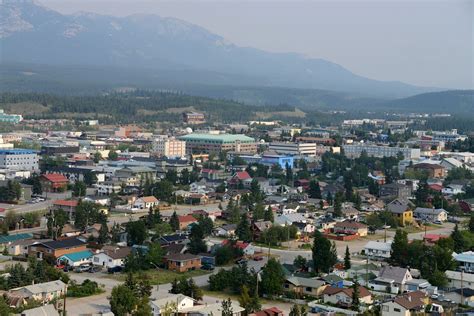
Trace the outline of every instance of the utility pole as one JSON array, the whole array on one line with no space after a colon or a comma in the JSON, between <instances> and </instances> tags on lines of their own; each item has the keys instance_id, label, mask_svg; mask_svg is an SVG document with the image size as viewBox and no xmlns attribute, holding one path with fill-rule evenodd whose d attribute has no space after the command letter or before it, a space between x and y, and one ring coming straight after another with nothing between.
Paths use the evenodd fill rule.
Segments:
<instances>
[{"instance_id":1,"label":"utility pole","mask_svg":"<svg viewBox=\"0 0 474 316\"><path fill-rule=\"evenodd\" d=\"M65 284L65 289L63 299L63 316L66 316L66 305L67 289L67 284Z\"/></svg>"},{"instance_id":2,"label":"utility pole","mask_svg":"<svg viewBox=\"0 0 474 316\"><path fill-rule=\"evenodd\" d=\"M461 271L461 304L463 304L464 298L463 282L463 274L464 268L462 268Z\"/></svg>"}]
</instances>

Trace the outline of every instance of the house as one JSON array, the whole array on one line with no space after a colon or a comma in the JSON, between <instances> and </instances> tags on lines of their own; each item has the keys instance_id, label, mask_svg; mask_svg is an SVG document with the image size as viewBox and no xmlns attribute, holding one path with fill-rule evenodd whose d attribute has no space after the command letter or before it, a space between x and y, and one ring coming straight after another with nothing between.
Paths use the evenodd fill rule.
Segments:
<instances>
[{"instance_id":1,"label":"house","mask_svg":"<svg viewBox=\"0 0 474 316\"><path fill-rule=\"evenodd\" d=\"M182 308L180 315L203 316L222 315L222 305L219 301L219 303L209 304L198 305L188 308ZM244 308L240 306L238 302L231 301L232 316L241 316L246 315Z\"/></svg>"},{"instance_id":2,"label":"house","mask_svg":"<svg viewBox=\"0 0 474 316\"><path fill-rule=\"evenodd\" d=\"M272 308L267 308L260 311L248 314L248 316L284 316L284 312L276 307L270 307Z\"/></svg>"},{"instance_id":3,"label":"house","mask_svg":"<svg viewBox=\"0 0 474 316\"><path fill-rule=\"evenodd\" d=\"M74 218L75 212L77 207L79 203L78 200L57 200L53 202L51 209L52 212L61 209L67 213L68 215L69 220L73 220Z\"/></svg>"},{"instance_id":4,"label":"house","mask_svg":"<svg viewBox=\"0 0 474 316\"><path fill-rule=\"evenodd\" d=\"M333 231L336 234L357 235L363 237L363 236L367 236L368 232L368 230L367 225L358 222L352 221L345 221L341 222L337 222L334 226Z\"/></svg>"},{"instance_id":5,"label":"house","mask_svg":"<svg viewBox=\"0 0 474 316\"><path fill-rule=\"evenodd\" d=\"M442 193L446 195L453 195L462 194L466 192L462 189L464 189L464 185L456 184L450 184L448 185L442 189Z\"/></svg>"},{"instance_id":6,"label":"house","mask_svg":"<svg viewBox=\"0 0 474 316\"><path fill-rule=\"evenodd\" d=\"M105 246L100 253L93 255L92 260L92 264L98 266L106 267L107 268L111 268L119 266L123 267L125 262L125 258L131 253L131 247L123 247Z\"/></svg>"},{"instance_id":7,"label":"house","mask_svg":"<svg viewBox=\"0 0 474 316\"><path fill-rule=\"evenodd\" d=\"M35 284L17 288L13 289L8 292L8 297L20 297L26 300L34 300L43 303L47 303L60 298L66 293L66 284L60 280L56 280L48 282Z\"/></svg>"},{"instance_id":8,"label":"house","mask_svg":"<svg viewBox=\"0 0 474 316\"><path fill-rule=\"evenodd\" d=\"M143 197L137 198L133 204L133 208L144 209L149 209L158 206L159 202L159 200L154 196L145 196Z\"/></svg>"},{"instance_id":9,"label":"house","mask_svg":"<svg viewBox=\"0 0 474 316\"><path fill-rule=\"evenodd\" d=\"M395 199L393 198L407 199L411 197L412 192L412 188L408 185L394 182L395 183L391 183L383 185L380 188L379 196L383 199Z\"/></svg>"},{"instance_id":10,"label":"house","mask_svg":"<svg viewBox=\"0 0 474 316\"><path fill-rule=\"evenodd\" d=\"M159 243L164 247L173 244L185 244L189 242L188 236L185 234L175 234L171 235L167 235L160 237Z\"/></svg>"},{"instance_id":11,"label":"house","mask_svg":"<svg viewBox=\"0 0 474 316\"><path fill-rule=\"evenodd\" d=\"M185 201L187 204L196 205L204 205L209 203L209 198L206 194L202 193L192 193L188 195L187 195L185 199Z\"/></svg>"},{"instance_id":12,"label":"house","mask_svg":"<svg viewBox=\"0 0 474 316\"><path fill-rule=\"evenodd\" d=\"M257 221L253 223L251 227L254 237L255 240L259 239L263 232L272 227L272 222L270 221Z\"/></svg>"},{"instance_id":13,"label":"house","mask_svg":"<svg viewBox=\"0 0 474 316\"><path fill-rule=\"evenodd\" d=\"M429 178L444 178L446 174L446 168L441 165L430 163L419 163L412 166L413 170L417 172L422 172L427 174Z\"/></svg>"},{"instance_id":14,"label":"house","mask_svg":"<svg viewBox=\"0 0 474 316\"><path fill-rule=\"evenodd\" d=\"M295 293L296 295L301 297L308 296L319 297L327 286L324 281L311 278L298 277L294 276L287 276L285 282L284 287L286 291Z\"/></svg>"},{"instance_id":15,"label":"house","mask_svg":"<svg viewBox=\"0 0 474 316\"><path fill-rule=\"evenodd\" d=\"M390 258L392 241L385 242L375 241L369 241L364 247L365 254L370 258L377 258L386 259Z\"/></svg>"},{"instance_id":16,"label":"house","mask_svg":"<svg viewBox=\"0 0 474 316\"><path fill-rule=\"evenodd\" d=\"M321 278L325 283L333 287L343 288L344 284L344 279L341 277L335 274L329 274Z\"/></svg>"},{"instance_id":17,"label":"house","mask_svg":"<svg viewBox=\"0 0 474 316\"><path fill-rule=\"evenodd\" d=\"M472 273L465 273L458 271L447 270L445 273L448 280L448 285L446 286L450 289L453 289L465 287L469 287L473 288L474 286L474 274Z\"/></svg>"},{"instance_id":18,"label":"house","mask_svg":"<svg viewBox=\"0 0 474 316\"><path fill-rule=\"evenodd\" d=\"M467 306L474 307L474 288L472 287L466 287L464 288L460 288L456 289L453 291L445 293L444 295L446 298L459 304L462 304Z\"/></svg>"},{"instance_id":19,"label":"house","mask_svg":"<svg viewBox=\"0 0 474 316\"><path fill-rule=\"evenodd\" d=\"M68 180L64 175L55 173L50 173L48 174L43 174L39 179L40 183L44 192L62 192L66 190L68 184Z\"/></svg>"},{"instance_id":20,"label":"house","mask_svg":"<svg viewBox=\"0 0 474 316\"><path fill-rule=\"evenodd\" d=\"M70 267L77 267L82 265L89 264L92 262L92 258L93 254L90 250L86 250L84 251L76 252L68 254L63 255L58 258L57 261L58 264L63 264Z\"/></svg>"},{"instance_id":21,"label":"house","mask_svg":"<svg viewBox=\"0 0 474 316\"><path fill-rule=\"evenodd\" d=\"M31 240L34 236L30 233L19 233L21 234L7 235L1 235L0 238L0 245L2 249L7 248L13 243L15 243L21 241Z\"/></svg>"},{"instance_id":22,"label":"house","mask_svg":"<svg viewBox=\"0 0 474 316\"><path fill-rule=\"evenodd\" d=\"M348 307L352 305L353 288L341 288L329 286L322 291L323 299L324 303L330 303L336 305L340 305ZM366 304L372 304L373 301L371 293L364 287L360 286L359 289L359 299L361 303Z\"/></svg>"},{"instance_id":23,"label":"house","mask_svg":"<svg viewBox=\"0 0 474 316\"><path fill-rule=\"evenodd\" d=\"M313 224L307 223L295 222L291 225L295 226L298 229L298 233L305 235L312 234L316 229L316 228Z\"/></svg>"},{"instance_id":24,"label":"house","mask_svg":"<svg viewBox=\"0 0 474 316\"><path fill-rule=\"evenodd\" d=\"M179 224L179 228L180 230L184 230L188 228L191 224L194 224L198 222L198 221L194 216L190 215L181 215L183 216L178 216Z\"/></svg>"},{"instance_id":25,"label":"house","mask_svg":"<svg viewBox=\"0 0 474 316\"><path fill-rule=\"evenodd\" d=\"M432 245L436 244L439 240L445 238L449 238L449 236L448 235L432 234L425 234L423 237L423 241L428 245Z\"/></svg>"},{"instance_id":26,"label":"house","mask_svg":"<svg viewBox=\"0 0 474 316\"><path fill-rule=\"evenodd\" d=\"M224 226L218 227L214 229L214 233L216 236L223 237L230 237L234 235L235 235L235 231L237 226L236 224L225 224Z\"/></svg>"},{"instance_id":27,"label":"house","mask_svg":"<svg viewBox=\"0 0 474 316\"><path fill-rule=\"evenodd\" d=\"M233 245L236 248L238 248L242 250L245 256L246 255L252 255L255 253L255 249L254 246L249 243L248 243L238 240ZM227 239L221 243L221 246L232 245L231 242Z\"/></svg>"},{"instance_id":28,"label":"house","mask_svg":"<svg viewBox=\"0 0 474 316\"><path fill-rule=\"evenodd\" d=\"M150 305L152 310L152 316L159 316L163 314L164 309L168 306L172 304L176 304L176 310L179 314L184 309L190 308L194 306L194 299L190 297L186 296L182 294L169 294L168 296L150 301Z\"/></svg>"},{"instance_id":29,"label":"house","mask_svg":"<svg viewBox=\"0 0 474 316\"><path fill-rule=\"evenodd\" d=\"M250 187L250 182L251 184L252 179L251 177L247 171L237 171L231 178L228 182L229 186L232 187L236 187L243 186L242 188Z\"/></svg>"},{"instance_id":30,"label":"house","mask_svg":"<svg viewBox=\"0 0 474 316\"><path fill-rule=\"evenodd\" d=\"M409 269L407 268L396 267L387 265L387 266L382 267L377 278L374 281L375 284L380 284L385 286L384 291L389 286L396 289L399 292L403 292L406 290L405 287L406 282L413 279Z\"/></svg>"},{"instance_id":31,"label":"house","mask_svg":"<svg viewBox=\"0 0 474 316\"><path fill-rule=\"evenodd\" d=\"M183 254L177 253L179 254L172 254L165 256L165 259L168 270L179 272L186 272L190 270L195 270L201 268L201 257L196 255L188 254Z\"/></svg>"},{"instance_id":32,"label":"house","mask_svg":"<svg viewBox=\"0 0 474 316\"><path fill-rule=\"evenodd\" d=\"M419 207L418 207L413 211L414 217L425 220L432 221L432 222L437 221L445 222L446 221L448 216L447 211L441 208L441 209Z\"/></svg>"},{"instance_id":33,"label":"house","mask_svg":"<svg viewBox=\"0 0 474 316\"><path fill-rule=\"evenodd\" d=\"M26 256L28 255L28 251L30 246L36 243L47 241L51 241L49 240L44 240L26 239L22 239L20 240L16 240L11 242L7 244L8 250L8 254L14 256ZM9 235L12 236L16 236L14 235Z\"/></svg>"},{"instance_id":34,"label":"house","mask_svg":"<svg viewBox=\"0 0 474 316\"><path fill-rule=\"evenodd\" d=\"M33 256L40 259L47 258L53 259L55 260L61 256L67 254L69 254L86 250L86 243L82 241L77 238L68 238L68 239L48 241L49 242L41 242L30 246L28 254L29 256Z\"/></svg>"},{"instance_id":35,"label":"house","mask_svg":"<svg viewBox=\"0 0 474 316\"><path fill-rule=\"evenodd\" d=\"M60 316L59 312L55 309L54 305L50 304L26 310L22 311L20 315L21 316L36 316L40 315L55 316Z\"/></svg>"},{"instance_id":36,"label":"house","mask_svg":"<svg viewBox=\"0 0 474 316\"><path fill-rule=\"evenodd\" d=\"M382 303L381 310L381 316L407 316L414 315L418 313L424 314L425 308L429 303L429 299L426 294L420 291L417 291L404 294L386 302Z\"/></svg>"},{"instance_id":37,"label":"house","mask_svg":"<svg viewBox=\"0 0 474 316\"><path fill-rule=\"evenodd\" d=\"M453 257L455 261L457 261L459 268L466 272L470 273L474 273L474 251L466 251L468 252L458 253L460 254L453 253Z\"/></svg>"},{"instance_id":38,"label":"house","mask_svg":"<svg viewBox=\"0 0 474 316\"><path fill-rule=\"evenodd\" d=\"M402 199L395 199L386 206L387 210L394 215L401 226L404 226L413 222L413 210L412 212L413 205L410 201Z\"/></svg>"}]
</instances>

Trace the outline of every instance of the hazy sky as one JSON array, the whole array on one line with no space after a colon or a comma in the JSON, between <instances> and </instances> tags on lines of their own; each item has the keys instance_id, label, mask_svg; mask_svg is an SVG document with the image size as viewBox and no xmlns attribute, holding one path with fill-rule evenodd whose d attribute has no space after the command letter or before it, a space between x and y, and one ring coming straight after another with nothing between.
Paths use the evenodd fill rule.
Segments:
<instances>
[{"instance_id":1,"label":"hazy sky","mask_svg":"<svg viewBox=\"0 0 474 316\"><path fill-rule=\"evenodd\" d=\"M349 0L343 1L293 0L281 1L265 0L251 1L221 0L217 1L181 0L39 0L44 5L64 13L83 11L120 16L138 13L150 13L179 18L201 26L240 46L248 46L276 52L296 52L308 56L327 59L340 64L357 74L380 80L396 80L419 85L453 88L474 88L474 0L447 0L443 1L423 0L379 0L369 1Z\"/></svg>"}]
</instances>

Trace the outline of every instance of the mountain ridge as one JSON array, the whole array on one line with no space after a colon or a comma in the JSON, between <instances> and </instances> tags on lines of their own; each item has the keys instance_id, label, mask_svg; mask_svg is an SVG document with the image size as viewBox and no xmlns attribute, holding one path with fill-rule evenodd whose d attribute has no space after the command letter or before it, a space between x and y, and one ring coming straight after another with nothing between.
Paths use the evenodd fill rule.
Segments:
<instances>
[{"instance_id":1,"label":"mountain ridge","mask_svg":"<svg viewBox=\"0 0 474 316\"><path fill-rule=\"evenodd\" d=\"M318 89L348 92L374 97L392 98L403 97L429 91L437 91L437 88L418 87L395 81L377 81L357 75L338 64L322 59L305 57L295 53L271 53L251 47L240 47L230 43L222 37L194 24L177 19L148 14L143 14L120 17L84 13L72 15L65 15L40 5L33 1L9 1L2 2L0 33L0 42L2 46L2 63L11 62L64 65L77 64L82 65L123 66L133 68L144 68L178 70L187 69L198 71L219 73L223 76L240 76L251 79L252 84L265 87L283 87L303 89ZM248 85L248 81L242 80L234 84L242 86ZM196 83L207 83L196 80Z\"/></svg>"}]
</instances>

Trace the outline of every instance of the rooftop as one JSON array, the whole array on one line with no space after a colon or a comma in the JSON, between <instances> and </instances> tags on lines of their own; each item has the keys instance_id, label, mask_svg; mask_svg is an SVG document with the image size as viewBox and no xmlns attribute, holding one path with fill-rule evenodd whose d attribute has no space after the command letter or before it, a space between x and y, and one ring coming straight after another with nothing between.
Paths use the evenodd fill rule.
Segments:
<instances>
[{"instance_id":1,"label":"rooftop","mask_svg":"<svg viewBox=\"0 0 474 316\"><path fill-rule=\"evenodd\" d=\"M193 140L198 141L213 141L221 143L232 143L237 141L246 142L254 142L256 141L252 138L242 134L208 134L192 133L194 134L190 134L179 137L181 139L187 141Z\"/></svg>"}]
</instances>

